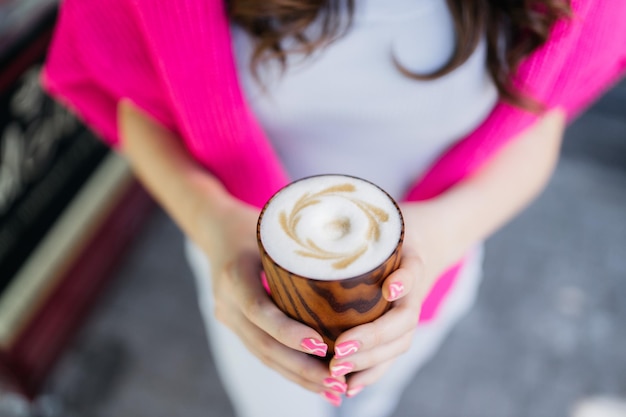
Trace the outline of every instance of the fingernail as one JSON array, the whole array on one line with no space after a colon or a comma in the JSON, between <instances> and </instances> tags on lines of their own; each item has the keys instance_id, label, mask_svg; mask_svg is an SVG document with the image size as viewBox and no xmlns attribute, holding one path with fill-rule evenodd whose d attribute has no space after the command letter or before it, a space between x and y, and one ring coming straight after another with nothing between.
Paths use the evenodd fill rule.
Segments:
<instances>
[{"instance_id":1,"label":"fingernail","mask_svg":"<svg viewBox=\"0 0 626 417\"><path fill-rule=\"evenodd\" d=\"M359 394L365 387L366 386L360 385L347 390L346 395L349 398L351 398Z\"/></svg>"},{"instance_id":2,"label":"fingernail","mask_svg":"<svg viewBox=\"0 0 626 417\"><path fill-rule=\"evenodd\" d=\"M341 393L345 393L347 390L347 384L337 380L333 378L327 378L323 380L323 385L328 388L332 389L334 391Z\"/></svg>"},{"instance_id":3,"label":"fingernail","mask_svg":"<svg viewBox=\"0 0 626 417\"><path fill-rule=\"evenodd\" d=\"M264 271L261 271L261 280L263 287L267 293L267 294L271 294L271 290L269 286L269 281L268 283L267 277Z\"/></svg>"},{"instance_id":4,"label":"fingernail","mask_svg":"<svg viewBox=\"0 0 626 417\"><path fill-rule=\"evenodd\" d=\"M334 349L335 353L334 358L343 358L349 355L353 354L357 352L359 348L359 343L355 341L348 341L335 345Z\"/></svg>"},{"instance_id":5,"label":"fingernail","mask_svg":"<svg viewBox=\"0 0 626 417\"><path fill-rule=\"evenodd\" d=\"M389 290L390 294L389 301L393 301L398 299L402 294L404 290L404 285L400 282L394 282L389 285Z\"/></svg>"},{"instance_id":6,"label":"fingernail","mask_svg":"<svg viewBox=\"0 0 626 417\"><path fill-rule=\"evenodd\" d=\"M325 343L317 339L313 338L306 338L301 341L300 346L309 353L321 357L325 357L327 353L328 347Z\"/></svg>"},{"instance_id":7,"label":"fingernail","mask_svg":"<svg viewBox=\"0 0 626 417\"><path fill-rule=\"evenodd\" d=\"M336 377L340 377L345 375L352 371L354 369L354 365L352 363L348 362L343 362L341 363L340 363L330 367L331 375L336 378Z\"/></svg>"},{"instance_id":8,"label":"fingernail","mask_svg":"<svg viewBox=\"0 0 626 417\"><path fill-rule=\"evenodd\" d=\"M321 392L322 397L335 407L339 407L340 406L342 401L340 397L337 395L327 391L322 391L324 392Z\"/></svg>"}]
</instances>

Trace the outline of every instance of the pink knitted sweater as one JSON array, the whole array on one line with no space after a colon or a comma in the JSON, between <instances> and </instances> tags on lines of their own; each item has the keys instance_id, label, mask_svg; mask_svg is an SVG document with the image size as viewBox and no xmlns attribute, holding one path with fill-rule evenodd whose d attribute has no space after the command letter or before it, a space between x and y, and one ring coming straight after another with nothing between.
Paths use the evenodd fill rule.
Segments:
<instances>
[{"instance_id":1,"label":"pink knitted sweater","mask_svg":"<svg viewBox=\"0 0 626 417\"><path fill-rule=\"evenodd\" d=\"M128 97L168 128L180 135L192 155L223 182L231 193L242 200L260 207L278 189L289 181L279 161L246 103L238 82L231 44L229 26L222 0L64 0L57 29L43 75L43 83L49 92L70 107L110 145L117 145L116 103L121 97ZM557 24L548 43L525 60L519 72L519 84L549 107L563 107L572 118L626 71L626 2L622 0L572 0L575 18ZM443 154L406 195L406 200L415 201L434 197L465 178L489 160L501 147L536 120L536 116L500 102L485 121L473 132ZM423 306L421 320L428 320L434 316L441 301L453 283L459 268L456 264L437 281Z\"/></svg>"}]
</instances>

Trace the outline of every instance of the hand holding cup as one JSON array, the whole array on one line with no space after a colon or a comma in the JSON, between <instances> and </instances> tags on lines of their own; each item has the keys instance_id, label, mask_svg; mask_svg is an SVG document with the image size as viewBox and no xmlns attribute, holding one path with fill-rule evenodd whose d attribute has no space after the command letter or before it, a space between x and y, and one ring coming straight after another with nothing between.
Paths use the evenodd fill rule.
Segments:
<instances>
[{"instance_id":1,"label":"hand holding cup","mask_svg":"<svg viewBox=\"0 0 626 417\"><path fill-rule=\"evenodd\" d=\"M271 296L276 305L290 317L308 325L320 333L329 347L328 356L333 356L335 339L346 330L377 319L389 309L390 304L382 295L382 285L386 277L399 267L404 231L404 225L400 208L390 196L372 183L353 177L338 175L321 175L297 181L284 188L268 201L260 215L257 225L257 240Z\"/></svg>"}]
</instances>

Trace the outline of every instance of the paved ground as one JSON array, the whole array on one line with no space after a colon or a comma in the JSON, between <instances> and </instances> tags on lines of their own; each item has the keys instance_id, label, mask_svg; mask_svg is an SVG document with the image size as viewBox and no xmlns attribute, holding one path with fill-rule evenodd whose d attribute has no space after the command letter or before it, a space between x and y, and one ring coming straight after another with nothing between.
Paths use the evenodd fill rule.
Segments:
<instances>
[{"instance_id":1,"label":"paved ground","mask_svg":"<svg viewBox=\"0 0 626 417\"><path fill-rule=\"evenodd\" d=\"M562 160L548 189L535 204L488 242L485 276L477 306L453 332L444 347L413 381L395 416L448 417L568 417L579 400L592 396L626 396L626 83L622 84L569 129ZM162 212L156 212L120 270L118 276L55 374L48 390L64 397L68 409L64 417L172 417L227 417L233 414L219 382L209 355L189 273L182 254L180 234Z\"/></svg>"}]
</instances>

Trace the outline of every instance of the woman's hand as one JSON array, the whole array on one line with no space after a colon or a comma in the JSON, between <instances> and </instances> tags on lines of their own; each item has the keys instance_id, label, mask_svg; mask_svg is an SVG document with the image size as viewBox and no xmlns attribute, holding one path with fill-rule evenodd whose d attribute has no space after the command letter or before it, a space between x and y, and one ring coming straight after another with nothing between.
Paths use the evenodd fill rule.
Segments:
<instances>
[{"instance_id":1,"label":"woman's hand","mask_svg":"<svg viewBox=\"0 0 626 417\"><path fill-rule=\"evenodd\" d=\"M119 126L122 143L121 149L131 164L137 177L189 237L201 247L210 260L212 268L216 316L240 338L250 351L267 365L305 388L320 393L332 402L336 400L331 388L341 389L345 387L345 378L330 379L329 370L323 362L308 353L324 356L326 347L319 334L310 328L286 317L272 302L263 288L260 278L261 265L256 242L256 223L259 211L233 198L218 179L212 176L192 158L182 144L182 139L173 134L128 100L122 100L118 107Z\"/></svg>"},{"instance_id":2,"label":"woman's hand","mask_svg":"<svg viewBox=\"0 0 626 417\"><path fill-rule=\"evenodd\" d=\"M260 275L262 269L256 239L256 223L259 214L258 210L233 199L224 207L223 216L215 216L199 227L206 232L202 240L208 243L202 245L211 262L216 318L232 330L242 341L250 352L260 359L263 363L292 381L311 391L321 393L332 402L326 391L332 394L331 386L340 391L345 385L345 378L341 377L331 380L329 370L325 363L312 355L325 356L327 348L319 334L309 327L289 318L274 305L262 285Z\"/></svg>"},{"instance_id":3,"label":"woman's hand","mask_svg":"<svg viewBox=\"0 0 626 417\"><path fill-rule=\"evenodd\" d=\"M422 258L412 240L406 239L403 245L401 262L399 268L387 277L383 285L383 297L393 303L391 309L377 320L351 329L340 335L335 346L335 355L329 367L333 377L347 376L349 385L346 394L349 398L354 396L364 388L380 379L396 358L410 348L419 318L422 301L430 287L425 276Z\"/></svg>"}]
</instances>

